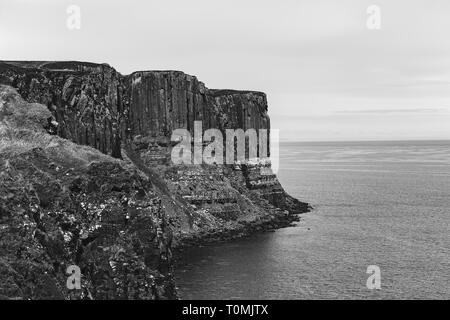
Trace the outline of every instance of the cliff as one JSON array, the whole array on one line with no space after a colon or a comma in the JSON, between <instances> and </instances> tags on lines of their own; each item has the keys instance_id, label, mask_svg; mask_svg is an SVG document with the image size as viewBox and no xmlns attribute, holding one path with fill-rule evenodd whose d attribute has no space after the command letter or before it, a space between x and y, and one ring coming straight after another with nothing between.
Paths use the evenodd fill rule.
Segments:
<instances>
[{"instance_id":1,"label":"cliff","mask_svg":"<svg viewBox=\"0 0 450 320\"><path fill-rule=\"evenodd\" d=\"M175 287L172 279L169 248L172 235L160 198L156 194L148 177L140 172L136 167L103 154L95 149L79 145L46 132L47 120L52 114L44 105L24 101L13 88L0 84L0 299L153 299L176 298ZM66 283L69 276L66 272L67 267L77 265L82 271L81 290L68 290Z\"/></svg>"},{"instance_id":2,"label":"cliff","mask_svg":"<svg viewBox=\"0 0 450 320\"><path fill-rule=\"evenodd\" d=\"M0 62L0 83L12 86L28 101L44 104L50 109L59 125L57 129L58 135L80 144L91 146L115 157L120 157L121 142L124 138L139 135L155 137L169 137L174 129L181 128L192 130L194 121L203 121L203 129L216 128L223 130L227 128L257 129L269 128L269 118L267 114L267 102L265 94L259 92L224 90L209 90L197 78L178 71L149 71L135 72L127 76L122 76L108 65L76 62L19 62Z\"/></svg>"},{"instance_id":3,"label":"cliff","mask_svg":"<svg viewBox=\"0 0 450 320\"><path fill-rule=\"evenodd\" d=\"M258 231L285 226L297 219L296 214L308 211L308 205L288 196L266 162L246 162L233 165L174 165L170 160L172 131L181 127L193 132L194 121L202 121L203 129L270 129L266 96L262 92L209 89L195 77L178 71L140 71L124 76L108 65L79 62L17 62L0 62L1 150L0 163L4 177L0 186L0 206L1 214L0 235L2 267L5 271L1 283L11 283L0 288L0 295L7 298L43 298L42 281L51 286L54 298L114 298L147 299L176 297L172 276L172 249L209 241L225 240ZM80 266L85 282L81 291L68 291L65 287L65 267L72 264ZM25 275L33 277L28 292L20 289L28 279Z\"/></svg>"}]
</instances>

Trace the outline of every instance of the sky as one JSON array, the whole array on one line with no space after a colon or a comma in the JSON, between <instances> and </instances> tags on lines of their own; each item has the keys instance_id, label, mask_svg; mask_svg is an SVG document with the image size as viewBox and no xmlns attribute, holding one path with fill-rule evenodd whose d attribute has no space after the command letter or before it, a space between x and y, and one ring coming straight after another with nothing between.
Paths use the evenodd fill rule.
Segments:
<instances>
[{"instance_id":1,"label":"sky","mask_svg":"<svg viewBox=\"0 0 450 320\"><path fill-rule=\"evenodd\" d=\"M450 12L450 1L446 0L277 0L167 0L163 1L123 0L0 0L0 60L74 60L108 63L124 75L139 70L180 70L196 76L210 88L225 88L263 91L267 94L272 128L280 129L280 139L294 141L450 139ZM80 29L69 29L67 22L71 14L66 11L71 4L80 7ZM380 29L369 29L367 22L378 18ZM366 10L374 4L380 9L378 17Z\"/></svg>"}]
</instances>

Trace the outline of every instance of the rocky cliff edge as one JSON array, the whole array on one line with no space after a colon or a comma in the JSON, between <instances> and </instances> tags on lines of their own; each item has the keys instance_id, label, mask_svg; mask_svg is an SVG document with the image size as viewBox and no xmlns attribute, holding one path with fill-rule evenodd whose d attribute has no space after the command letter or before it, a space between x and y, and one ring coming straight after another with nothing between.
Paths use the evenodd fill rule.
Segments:
<instances>
[{"instance_id":1,"label":"rocky cliff edge","mask_svg":"<svg viewBox=\"0 0 450 320\"><path fill-rule=\"evenodd\" d=\"M309 208L307 204L293 198L286 193L267 163L245 163L241 165L173 165L170 160L170 133L178 127L193 131L193 122L201 120L205 129L270 129L266 95L259 92L209 89L194 77L178 71L141 71L124 77L108 65L76 62L0 62L0 164L1 168L0 193L0 260L1 276L0 297L32 299L48 298L69 299L166 299L177 298L172 275L174 250L206 242L226 240L256 232L288 225ZM82 290L68 290L66 268L71 265L79 266L83 277ZM261 167L265 167L267 173L261 176Z\"/></svg>"}]
</instances>

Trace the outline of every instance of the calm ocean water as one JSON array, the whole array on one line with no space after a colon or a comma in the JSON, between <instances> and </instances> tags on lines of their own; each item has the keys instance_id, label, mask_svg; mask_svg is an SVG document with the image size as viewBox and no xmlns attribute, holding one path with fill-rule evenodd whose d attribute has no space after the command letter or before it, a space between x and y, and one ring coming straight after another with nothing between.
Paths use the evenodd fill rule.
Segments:
<instances>
[{"instance_id":1,"label":"calm ocean water","mask_svg":"<svg viewBox=\"0 0 450 320\"><path fill-rule=\"evenodd\" d=\"M305 215L297 226L228 243L189 250L185 265L178 268L176 277L182 299L409 299L450 299L450 142L428 141L420 142L287 143L280 145L280 169L278 175L285 189L294 196L311 203L316 209ZM381 290L369 290L366 286L368 265L378 265L381 270Z\"/></svg>"}]
</instances>

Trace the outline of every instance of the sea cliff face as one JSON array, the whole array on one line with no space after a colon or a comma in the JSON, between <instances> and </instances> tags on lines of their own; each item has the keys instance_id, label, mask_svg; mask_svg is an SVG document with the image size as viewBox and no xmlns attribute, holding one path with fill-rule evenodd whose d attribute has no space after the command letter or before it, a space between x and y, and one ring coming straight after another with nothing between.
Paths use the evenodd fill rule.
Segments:
<instances>
[{"instance_id":1,"label":"sea cliff face","mask_svg":"<svg viewBox=\"0 0 450 320\"><path fill-rule=\"evenodd\" d=\"M28 101L44 104L50 109L59 125L57 131L58 135L79 144L88 145L119 158L122 139L139 135L154 137L169 137L174 129L183 128L193 130L195 121L202 121L204 129L217 128L222 130L240 128L268 129L270 125L267 113L267 100L264 93L257 92L226 90L209 90L196 77L177 71L149 71L135 72L128 76L123 76L108 65L76 62L0 62L0 83L17 88L19 93Z\"/></svg>"},{"instance_id":2,"label":"sea cliff face","mask_svg":"<svg viewBox=\"0 0 450 320\"><path fill-rule=\"evenodd\" d=\"M124 76L108 65L79 62L0 62L1 106L0 119L2 140L0 162L4 178L0 184L2 265L8 272L2 277L12 286L0 288L0 295L7 298L45 298L44 293L36 291L44 274L56 298L118 298L141 299L174 298L176 294L171 274L173 249L210 241L218 241L243 236L252 232L284 226L296 219L295 214L307 211L309 206L287 195L267 163L241 163L237 165L175 165L169 160L173 144L170 139L173 130L183 128L193 132L195 121L202 121L203 129L270 129L266 95L260 92L209 89L195 77L178 71L140 71ZM87 280L82 291L76 293L66 290L64 268L70 264L79 265ZM45 258L35 264L28 254L21 257L22 270L10 261L22 246L19 234L27 234L26 247ZM21 291L14 274L22 274L24 269L37 280L28 291ZM131 278L124 276L131 271L119 264L139 269ZM13 176L21 176L27 188L20 187ZM8 230L21 230L18 234Z\"/></svg>"}]
</instances>

